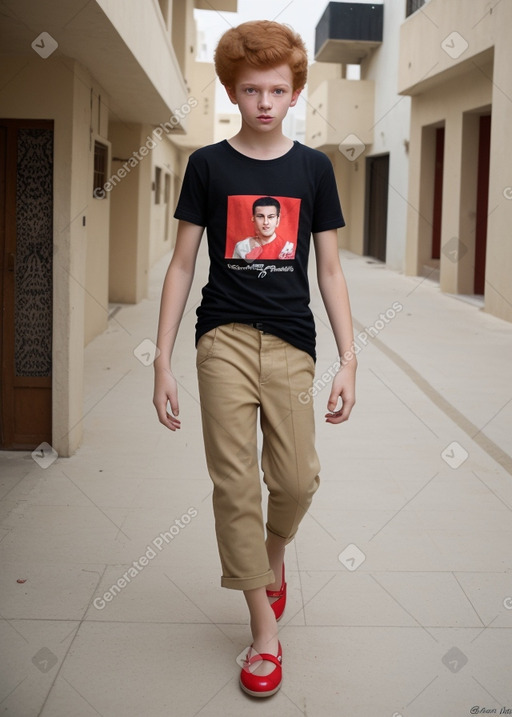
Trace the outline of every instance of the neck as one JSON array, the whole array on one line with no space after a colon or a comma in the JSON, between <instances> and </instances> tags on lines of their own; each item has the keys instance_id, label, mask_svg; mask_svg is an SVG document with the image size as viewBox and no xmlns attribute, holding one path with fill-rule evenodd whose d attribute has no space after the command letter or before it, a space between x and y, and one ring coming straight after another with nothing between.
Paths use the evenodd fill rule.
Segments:
<instances>
[{"instance_id":1,"label":"neck","mask_svg":"<svg viewBox=\"0 0 512 717\"><path fill-rule=\"evenodd\" d=\"M242 127L238 134L227 141L238 151L252 158L259 159L270 159L277 158L288 152L293 145L293 141L289 138L283 135L281 127L277 128L272 132L264 133L256 132L242 123Z\"/></svg>"}]
</instances>

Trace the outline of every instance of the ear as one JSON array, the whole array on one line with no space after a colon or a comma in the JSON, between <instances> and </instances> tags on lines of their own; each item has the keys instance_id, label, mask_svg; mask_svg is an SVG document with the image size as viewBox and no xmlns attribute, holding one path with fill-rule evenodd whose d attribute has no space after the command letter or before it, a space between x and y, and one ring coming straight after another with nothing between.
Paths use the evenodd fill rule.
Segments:
<instances>
[{"instance_id":1,"label":"ear","mask_svg":"<svg viewBox=\"0 0 512 717\"><path fill-rule=\"evenodd\" d=\"M295 106L301 93L303 88L302 88L295 90L292 94L292 98L290 103L290 107L291 107Z\"/></svg>"},{"instance_id":2,"label":"ear","mask_svg":"<svg viewBox=\"0 0 512 717\"><path fill-rule=\"evenodd\" d=\"M231 102L236 105L237 103L236 96L234 90L234 88L226 86L225 85L225 89L228 96Z\"/></svg>"}]
</instances>

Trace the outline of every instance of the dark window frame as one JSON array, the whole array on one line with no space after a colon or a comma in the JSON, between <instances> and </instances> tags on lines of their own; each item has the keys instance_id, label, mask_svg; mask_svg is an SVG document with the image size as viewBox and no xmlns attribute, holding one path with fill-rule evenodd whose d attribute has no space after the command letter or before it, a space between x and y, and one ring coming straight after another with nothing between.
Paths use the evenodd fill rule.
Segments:
<instances>
[{"instance_id":1,"label":"dark window frame","mask_svg":"<svg viewBox=\"0 0 512 717\"><path fill-rule=\"evenodd\" d=\"M158 166L155 166L155 204L161 204L161 188L162 168Z\"/></svg>"},{"instance_id":2,"label":"dark window frame","mask_svg":"<svg viewBox=\"0 0 512 717\"><path fill-rule=\"evenodd\" d=\"M107 182L109 146L97 140L95 140L94 147L93 183L92 193L94 199L106 199L106 194L104 187Z\"/></svg>"},{"instance_id":3,"label":"dark window frame","mask_svg":"<svg viewBox=\"0 0 512 717\"><path fill-rule=\"evenodd\" d=\"M418 11L428 0L406 0L406 18Z\"/></svg>"}]
</instances>

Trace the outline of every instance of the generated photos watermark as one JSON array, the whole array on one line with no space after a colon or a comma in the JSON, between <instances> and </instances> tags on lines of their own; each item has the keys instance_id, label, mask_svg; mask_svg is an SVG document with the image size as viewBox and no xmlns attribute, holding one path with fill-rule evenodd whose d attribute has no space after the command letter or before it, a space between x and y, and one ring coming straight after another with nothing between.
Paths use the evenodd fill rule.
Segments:
<instances>
[{"instance_id":1,"label":"generated photos watermark","mask_svg":"<svg viewBox=\"0 0 512 717\"><path fill-rule=\"evenodd\" d=\"M195 97L191 96L179 108L175 109L172 116L165 122L156 127L137 151L132 152L132 156L128 158L116 172L112 174L106 182L100 187L95 188L93 194L96 199L103 199L118 185L150 152L157 147L159 142L170 132L198 105L198 101Z\"/></svg>"},{"instance_id":2,"label":"generated photos watermark","mask_svg":"<svg viewBox=\"0 0 512 717\"><path fill-rule=\"evenodd\" d=\"M298 400L302 405L306 405L322 391L325 387L329 385L344 363L348 362L358 355L362 349L368 345L371 339L376 338L387 325L403 310L403 306L399 301L395 301L385 312L381 312L379 316L371 326L365 327L362 331L358 333L354 339L351 349L346 351L341 358L341 361L337 361L330 365L322 375L315 379L311 387L306 391L302 391L298 396Z\"/></svg>"},{"instance_id":3,"label":"generated photos watermark","mask_svg":"<svg viewBox=\"0 0 512 717\"><path fill-rule=\"evenodd\" d=\"M45 60L58 48L58 42L47 32L41 32L35 39L31 44L32 49Z\"/></svg>"},{"instance_id":4,"label":"generated photos watermark","mask_svg":"<svg viewBox=\"0 0 512 717\"><path fill-rule=\"evenodd\" d=\"M152 560L158 556L160 552L176 538L191 522L198 514L198 510L194 507L190 507L186 512L171 525L167 531L162 532L152 540L150 544L146 546L144 554L139 557L102 595L95 598L93 602L94 607L99 610L103 610L118 594L140 574L144 568L148 566Z\"/></svg>"}]
</instances>

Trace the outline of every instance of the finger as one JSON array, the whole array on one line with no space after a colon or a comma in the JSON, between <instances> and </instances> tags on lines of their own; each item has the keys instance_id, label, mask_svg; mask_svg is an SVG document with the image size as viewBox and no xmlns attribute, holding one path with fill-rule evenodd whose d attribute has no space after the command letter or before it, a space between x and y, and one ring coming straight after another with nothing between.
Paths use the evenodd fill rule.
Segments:
<instances>
[{"instance_id":1,"label":"finger","mask_svg":"<svg viewBox=\"0 0 512 717\"><path fill-rule=\"evenodd\" d=\"M337 412L336 410L340 397L336 392L332 391L331 391L327 404L327 409L329 413L333 414Z\"/></svg>"},{"instance_id":2,"label":"finger","mask_svg":"<svg viewBox=\"0 0 512 717\"><path fill-rule=\"evenodd\" d=\"M180 429L181 425L181 422L178 417L179 411L179 406L177 396L167 396L168 400L166 401L165 410L166 425L172 430Z\"/></svg>"},{"instance_id":3,"label":"finger","mask_svg":"<svg viewBox=\"0 0 512 717\"><path fill-rule=\"evenodd\" d=\"M179 415L179 404L177 396L170 396L168 400L168 404L170 407L171 413L174 417Z\"/></svg>"},{"instance_id":4,"label":"finger","mask_svg":"<svg viewBox=\"0 0 512 717\"><path fill-rule=\"evenodd\" d=\"M350 415L353 406L355 402L344 401L342 406L340 410L332 412L325 414L326 422L334 424L338 424L347 421Z\"/></svg>"},{"instance_id":5,"label":"finger","mask_svg":"<svg viewBox=\"0 0 512 717\"><path fill-rule=\"evenodd\" d=\"M155 403L155 407L157 411L159 422L171 430L175 430L181 427L181 422L178 418L168 411L168 403L167 398L164 402L160 403Z\"/></svg>"},{"instance_id":6,"label":"finger","mask_svg":"<svg viewBox=\"0 0 512 717\"><path fill-rule=\"evenodd\" d=\"M181 421L178 419L172 416L167 413L166 416L166 421L164 425L166 425L170 430L175 431L180 429L181 427Z\"/></svg>"}]
</instances>

